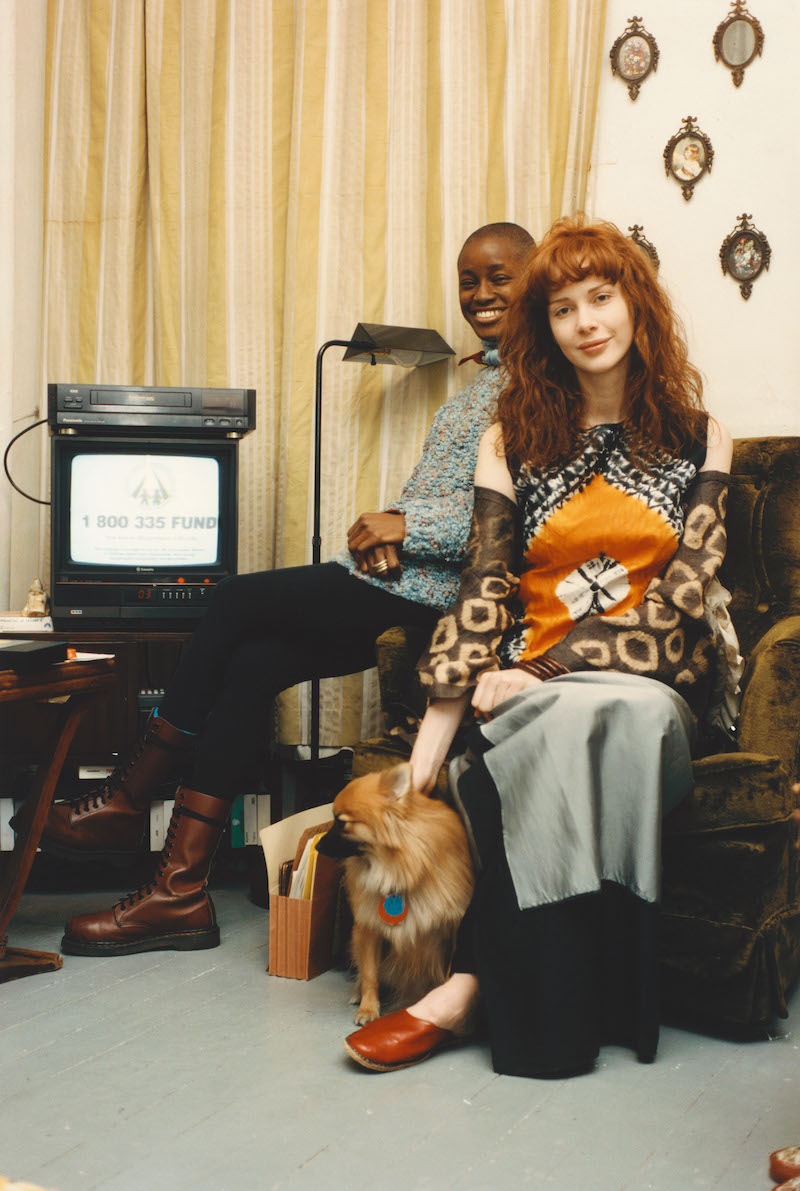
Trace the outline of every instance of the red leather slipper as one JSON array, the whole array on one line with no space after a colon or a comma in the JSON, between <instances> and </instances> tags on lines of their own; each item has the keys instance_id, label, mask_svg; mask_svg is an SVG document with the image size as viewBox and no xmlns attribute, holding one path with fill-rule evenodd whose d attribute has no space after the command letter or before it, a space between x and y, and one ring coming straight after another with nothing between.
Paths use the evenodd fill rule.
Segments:
<instances>
[{"instance_id":1,"label":"red leather slipper","mask_svg":"<svg viewBox=\"0 0 800 1191\"><path fill-rule=\"evenodd\" d=\"M424 1061L438 1050L463 1041L462 1036L414 1017L404 1009L374 1020L347 1037L343 1044L348 1055L356 1062L372 1071L385 1072L402 1069Z\"/></svg>"},{"instance_id":2,"label":"red leather slipper","mask_svg":"<svg viewBox=\"0 0 800 1191\"><path fill-rule=\"evenodd\" d=\"M800 1145L794 1145L774 1151L770 1156L769 1173L776 1183L780 1183L800 1175Z\"/></svg>"}]
</instances>

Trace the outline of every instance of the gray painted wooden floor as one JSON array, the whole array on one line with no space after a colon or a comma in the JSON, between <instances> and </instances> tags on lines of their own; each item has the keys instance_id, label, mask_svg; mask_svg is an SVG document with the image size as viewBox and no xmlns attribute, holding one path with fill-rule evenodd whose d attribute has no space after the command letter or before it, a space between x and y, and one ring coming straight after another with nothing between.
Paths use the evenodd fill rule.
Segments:
<instances>
[{"instance_id":1,"label":"gray painted wooden floor","mask_svg":"<svg viewBox=\"0 0 800 1191\"><path fill-rule=\"evenodd\" d=\"M495 1076L485 1049L474 1045L436 1057L422 1066L387 1075L370 1075L348 1063L339 1041L351 1028L347 977L332 971L307 984L266 976L266 916L236 888L214 892L223 931L222 947L205 953L159 953L104 960L65 958L63 969L0 986L0 1173L64 1191L294 1191L363 1188L373 1191L492 1191L496 1188L591 1188L595 1191L684 1191L688 1188L770 1191L766 1157L775 1148L800 1142L800 995L773 1040L740 1044L665 1028L657 1062L644 1068L623 1050L607 1050L593 1075L567 1081L542 1082ZM26 894L12 926L13 944L55 950L67 912L88 909L111 901L102 894L57 895Z\"/></svg>"}]
</instances>

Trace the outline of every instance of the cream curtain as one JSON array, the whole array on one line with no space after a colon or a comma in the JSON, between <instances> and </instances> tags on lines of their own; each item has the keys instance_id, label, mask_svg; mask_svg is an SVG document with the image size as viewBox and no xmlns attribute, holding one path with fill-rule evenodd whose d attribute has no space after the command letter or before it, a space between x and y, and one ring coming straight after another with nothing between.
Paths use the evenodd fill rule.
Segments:
<instances>
[{"instance_id":1,"label":"cream curtain","mask_svg":"<svg viewBox=\"0 0 800 1191\"><path fill-rule=\"evenodd\" d=\"M454 264L465 235L484 222L511 218L539 236L556 215L583 206L603 50L604 0L49 0L43 369L47 378L128 383L235 385L257 388L259 429L240 445L240 570L306 563L310 557L314 360L320 342L350 336L358 320L436 327L461 355L474 349L458 309ZM389 501L413 466L435 407L466 378L445 364L414 370L341 366L335 350L326 355L323 475L323 557L336 554L355 515ZM349 743L375 726L373 675L323 683L322 743ZM302 687L284 699L279 734L286 743L307 739L307 692Z\"/></svg>"}]
</instances>

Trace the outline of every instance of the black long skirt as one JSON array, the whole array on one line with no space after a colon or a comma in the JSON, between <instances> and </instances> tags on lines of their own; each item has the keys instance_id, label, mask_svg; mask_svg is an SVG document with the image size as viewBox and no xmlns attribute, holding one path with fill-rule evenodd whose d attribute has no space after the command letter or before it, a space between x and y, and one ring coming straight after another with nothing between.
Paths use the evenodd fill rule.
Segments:
<instances>
[{"instance_id":1,"label":"black long skirt","mask_svg":"<svg viewBox=\"0 0 800 1191\"><path fill-rule=\"evenodd\" d=\"M630 1047L643 1063L655 1059L659 1028L657 948L658 908L611 881L603 882L599 891L520 911L504 850L499 796L483 759L478 757L460 777L456 792L480 862L475 894L459 932L453 970L477 974L485 1008L493 1066L498 1073L539 1078L558 1078L590 1071L603 1044Z\"/></svg>"}]
</instances>

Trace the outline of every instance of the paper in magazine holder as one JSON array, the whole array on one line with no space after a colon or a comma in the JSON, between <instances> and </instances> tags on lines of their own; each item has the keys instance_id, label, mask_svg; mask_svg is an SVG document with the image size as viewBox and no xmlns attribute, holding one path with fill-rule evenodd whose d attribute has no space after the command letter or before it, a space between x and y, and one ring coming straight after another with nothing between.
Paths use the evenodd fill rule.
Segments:
<instances>
[{"instance_id":1,"label":"paper in magazine holder","mask_svg":"<svg viewBox=\"0 0 800 1191\"><path fill-rule=\"evenodd\" d=\"M313 895L310 899L292 898L278 894L278 880L281 863L294 857L301 837L308 828L333 822L332 804L328 804L298 813L264 829L259 833L266 860L269 888L269 974L308 981L331 967L333 935L340 877L340 863L322 855L317 856Z\"/></svg>"}]
</instances>

